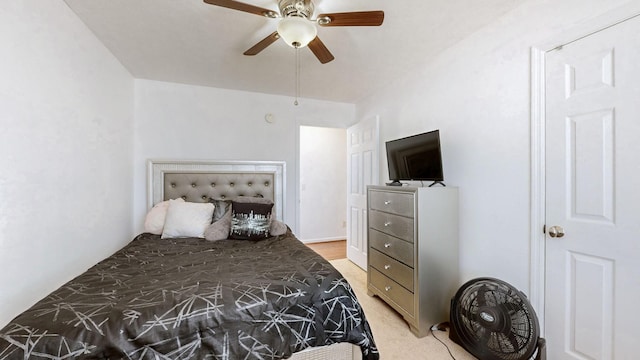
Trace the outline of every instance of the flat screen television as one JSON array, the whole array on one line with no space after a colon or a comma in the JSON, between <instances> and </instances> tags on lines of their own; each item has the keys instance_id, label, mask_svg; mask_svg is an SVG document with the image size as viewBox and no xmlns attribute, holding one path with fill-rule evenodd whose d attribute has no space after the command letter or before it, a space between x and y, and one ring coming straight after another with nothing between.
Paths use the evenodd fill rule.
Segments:
<instances>
[{"instance_id":1,"label":"flat screen television","mask_svg":"<svg viewBox=\"0 0 640 360\"><path fill-rule=\"evenodd\" d=\"M393 181L387 185L402 186L401 181L434 181L430 186L439 183L443 185L444 180L440 144L439 130L434 130L428 132L386 142L386 146L389 175L389 179Z\"/></svg>"}]
</instances>

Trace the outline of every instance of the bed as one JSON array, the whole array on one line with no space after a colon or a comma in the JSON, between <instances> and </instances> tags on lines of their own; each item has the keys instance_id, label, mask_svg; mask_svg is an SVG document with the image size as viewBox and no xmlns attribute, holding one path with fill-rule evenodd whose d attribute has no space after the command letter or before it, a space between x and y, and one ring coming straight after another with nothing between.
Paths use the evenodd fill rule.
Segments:
<instances>
[{"instance_id":1,"label":"bed","mask_svg":"<svg viewBox=\"0 0 640 360\"><path fill-rule=\"evenodd\" d=\"M276 359L378 359L379 355L366 317L350 285L332 265L307 247L287 228L276 236L267 235L261 240L229 239L210 241L195 237L172 237L146 232L137 236L125 247L61 287L18 316L0 331L0 359ZM241 198L257 198L259 205L271 201L270 224L283 218L286 203L284 191L285 165L281 162L220 162L151 160L148 164L148 202L150 213L158 204L180 200L195 206L195 202L203 207L213 199L224 200L234 205L232 230L237 226L236 209ZM166 216L165 228L170 220L172 206Z\"/></svg>"}]
</instances>

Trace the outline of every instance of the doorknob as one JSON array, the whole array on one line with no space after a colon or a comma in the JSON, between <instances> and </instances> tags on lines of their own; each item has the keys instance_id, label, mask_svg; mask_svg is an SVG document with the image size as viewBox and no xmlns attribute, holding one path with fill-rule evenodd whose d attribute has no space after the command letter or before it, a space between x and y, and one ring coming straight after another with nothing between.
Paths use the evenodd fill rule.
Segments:
<instances>
[{"instance_id":1,"label":"doorknob","mask_svg":"<svg viewBox=\"0 0 640 360\"><path fill-rule=\"evenodd\" d=\"M554 238L560 238L564 236L565 234L564 229L560 226L551 226L548 230L549 235Z\"/></svg>"}]
</instances>

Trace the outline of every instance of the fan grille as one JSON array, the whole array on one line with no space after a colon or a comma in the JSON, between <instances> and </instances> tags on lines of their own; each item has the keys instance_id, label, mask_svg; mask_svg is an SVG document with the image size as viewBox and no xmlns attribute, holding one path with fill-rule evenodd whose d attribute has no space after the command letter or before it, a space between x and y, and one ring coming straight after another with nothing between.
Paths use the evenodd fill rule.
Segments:
<instances>
[{"instance_id":1,"label":"fan grille","mask_svg":"<svg viewBox=\"0 0 640 360\"><path fill-rule=\"evenodd\" d=\"M501 280L489 278L482 278L469 281L461 287L452 301L451 316L452 324L463 346L474 355L484 360L522 360L529 359L535 352L539 329L537 319L534 311L524 295L512 286Z\"/></svg>"}]
</instances>

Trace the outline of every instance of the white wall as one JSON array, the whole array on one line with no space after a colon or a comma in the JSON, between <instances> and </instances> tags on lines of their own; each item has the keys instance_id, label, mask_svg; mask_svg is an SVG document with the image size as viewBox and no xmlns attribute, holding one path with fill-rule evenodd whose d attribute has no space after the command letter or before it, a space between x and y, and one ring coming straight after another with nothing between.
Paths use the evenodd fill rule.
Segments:
<instances>
[{"instance_id":1,"label":"white wall","mask_svg":"<svg viewBox=\"0 0 640 360\"><path fill-rule=\"evenodd\" d=\"M314 242L346 239L347 197L347 144L346 129L336 128L301 126L300 131L300 220L298 238L305 242Z\"/></svg>"},{"instance_id":2,"label":"white wall","mask_svg":"<svg viewBox=\"0 0 640 360\"><path fill-rule=\"evenodd\" d=\"M131 239L132 153L133 79L62 1L18 0L3 0L0 4L0 118L0 258L0 327L48 293L121 247Z\"/></svg>"},{"instance_id":3,"label":"white wall","mask_svg":"<svg viewBox=\"0 0 640 360\"><path fill-rule=\"evenodd\" d=\"M355 105L349 104L300 99L300 106L294 106L292 98L288 97L143 80L136 80L134 189L134 222L138 231L142 231L146 207L146 160L151 159L255 160L286 161L286 199L284 221L296 232L297 161L298 157L297 140L299 124L344 127L355 120ZM265 114L273 114L274 122L269 124L265 120Z\"/></svg>"},{"instance_id":4,"label":"white wall","mask_svg":"<svg viewBox=\"0 0 640 360\"><path fill-rule=\"evenodd\" d=\"M406 77L354 105L301 99L301 106L292 106L293 98L133 79L62 1L6 0L0 2L0 184L0 326L38 299L131 240L131 235L141 231L146 207L146 159L151 158L260 160L284 160L287 164L287 199L285 221L295 229L298 142L296 138L299 125L345 127L363 118L381 114L381 146L386 140L437 128L441 129L446 182L461 189L461 260L463 279L483 275L500 277L525 290L529 282L529 132L530 46L548 42L548 39L630 1L616 0L532 0L411 72ZM268 125L264 120L265 113L273 113L277 122ZM384 155L380 165L382 179L387 179Z\"/></svg>"},{"instance_id":5,"label":"white wall","mask_svg":"<svg viewBox=\"0 0 640 360\"><path fill-rule=\"evenodd\" d=\"M465 40L452 46L436 58L409 72L407 76L357 104L357 118L381 114L381 145L388 140L438 128L441 132L445 181L447 185L460 187L460 248L462 281L479 276L494 276L509 282L525 291L529 290L530 248L530 50L531 46L547 43L549 39L627 2L620 0L575 0L549 1L531 0ZM385 154L382 155L380 165L382 181L388 178Z\"/></svg>"}]
</instances>

